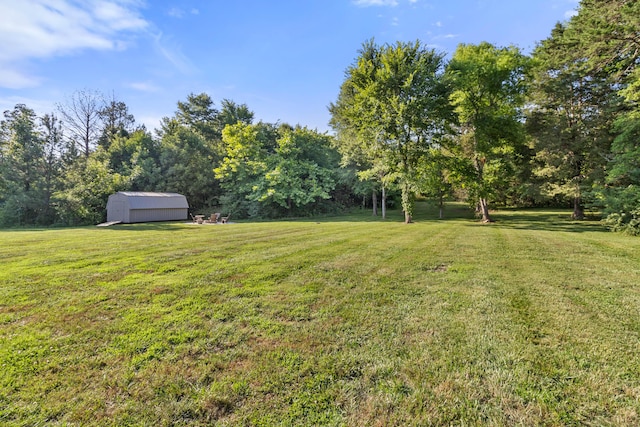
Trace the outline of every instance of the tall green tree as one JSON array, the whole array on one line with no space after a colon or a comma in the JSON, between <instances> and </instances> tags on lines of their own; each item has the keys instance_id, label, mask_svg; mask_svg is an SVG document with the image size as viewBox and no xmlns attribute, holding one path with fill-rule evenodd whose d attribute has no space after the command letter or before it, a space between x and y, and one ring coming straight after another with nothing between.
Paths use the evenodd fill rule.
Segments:
<instances>
[{"instance_id":1,"label":"tall green tree","mask_svg":"<svg viewBox=\"0 0 640 427\"><path fill-rule=\"evenodd\" d=\"M444 217L444 205L446 199L453 196L453 181L451 178L451 171L455 169L455 158L441 147L434 147L425 155L429 157L423 162L424 166L419 172L419 184L422 194L435 200L438 207L440 220Z\"/></svg>"},{"instance_id":2,"label":"tall green tree","mask_svg":"<svg viewBox=\"0 0 640 427\"><path fill-rule=\"evenodd\" d=\"M577 14L567 24L566 35L573 43L574 54L583 57L587 76L600 75L605 76L612 91L616 91L622 102L613 119L611 112L606 112L609 122L613 124L610 129L614 139L607 157L609 161L605 166L604 185L599 186L603 211L606 216L606 222L615 230L621 230L634 234L640 234L640 179L638 157L640 153L640 66L640 3L636 0L610 0L606 1L582 0Z\"/></svg>"},{"instance_id":3,"label":"tall green tree","mask_svg":"<svg viewBox=\"0 0 640 427\"><path fill-rule=\"evenodd\" d=\"M386 219L386 192L385 167L381 157L376 155L375 148L363 143L361 137L349 117L342 113L354 101L353 97L355 92L347 80L342 84L337 102L330 104L329 109L332 116L330 122L338 137L334 138L334 145L340 153L342 158L341 163L344 168L353 168L362 184L358 186L360 192L366 191L367 195L371 194L373 216L378 216L378 190L382 192L381 202L382 212L382 218ZM371 51L375 47L371 44L363 46L362 56L366 47Z\"/></svg>"},{"instance_id":4,"label":"tall green tree","mask_svg":"<svg viewBox=\"0 0 640 427\"><path fill-rule=\"evenodd\" d=\"M573 41L574 53L583 57L590 72L603 72L619 84L624 84L630 80L636 81L638 77L638 63L640 56L640 39L638 35L640 28L640 3L636 0L581 0L577 15L570 19L567 29L568 37Z\"/></svg>"},{"instance_id":5,"label":"tall green tree","mask_svg":"<svg viewBox=\"0 0 640 427\"><path fill-rule=\"evenodd\" d=\"M46 172L44 143L39 131L35 112L22 104L18 104L11 110L4 112L4 118L0 123L0 176L2 192L0 196L0 221L6 225L36 224L40 221L40 217L47 208L47 201L43 193L45 189L44 178Z\"/></svg>"},{"instance_id":6,"label":"tall green tree","mask_svg":"<svg viewBox=\"0 0 640 427\"><path fill-rule=\"evenodd\" d=\"M418 42L378 46L372 40L364 44L354 64L347 69L346 76L336 103L331 105L332 124L338 133L338 144L356 144L354 149L359 150L372 168L387 171L396 178L401 191L406 224L412 222L418 163L430 146L445 132L449 111L447 88L442 79L444 60L443 55L424 47Z\"/></svg>"},{"instance_id":7,"label":"tall green tree","mask_svg":"<svg viewBox=\"0 0 640 427\"><path fill-rule=\"evenodd\" d=\"M97 143L107 150L114 138L121 137L125 137L135 130L135 118L129 111L128 106L123 101L119 101L112 95L111 99L104 102L103 107L97 112L101 122L101 128Z\"/></svg>"},{"instance_id":8,"label":"tall green tree","mask_svg":"<svg viewBox=\"0 0 640 427\"><path fill-rule=\"evenodd\" d=\"M195 94L191 93L187 97L186 101L179 101L174 116L170 118L166 117L162 119L160 133L160 137L168 133L172 133L178 127L185 127L198 134L206 141L213 143L220 140L221 136L221 131L218 120L219 111L215 108L215 104L209 95L205 93Z\"/></svg>"},{"instance_id":9,"label":"tall green tree","mask_svg":"<svg viewBox=\"0 0 640 427\"><path fill-rule=\"evenodd\" d=\"M488 222L492 220L489 211L489 200L496 192L496 182L505 176L505 165L525 140L525 135L522 124L522 108L527 86L528 59L515 47L498 48L486 42L477 45L463 44L459 45L447 67L447 78L452 86L451 103L455 108L460 126L458 140L460 151L469 164L466 186L472 199L477 203L483 221Z\"/></svg>"},{"instance_id":10,"label":"tall green tree","mask_svg":"<svg viewBox=\"0 0 640 427\"><path fill-rule=\"evenodd\" d=\"M159 145L145 129L138 129L127 135L118 135L111 138L111 143L105 151L108 157L110 167L113 171L126 176L130 176L133 180L131 190L149 191L155 190L160 179L162 179L159 167L160 156Z\"/></svg>"},{"instance_id":11,"label":"tall green tree","mask_svg":"<svg viewBox=\"0 0 640 427\"><path fill-rule=\"evenodd\" d=\"M212 169L217 163L217 154L210 143L199 133L189 128L181 127L169 133L164 134L160 142L160 177L157 190L177 192L185 195L191 207L195 209L201 209L216 205L219 192L219 186Z\"/></svg>"},{"instance_id":12,"label":"tall green tree","mask_svg":"<svg viewBox=\"0 0 640 427\"><path fill-rule=\"evenodd\" d=\"M213 100L205 92L197 95L191 93L185 101L180 101L174 117L164 117L158 134L160 141L160 160L161 178L157 185L164 191L176 191L184 194L195 209L208 208L218 204L221 190L219 181L212 170L219 166L225 154L225 149L222 142L222 129L228 124L250 121L253 115L245 105L238 105L228 100L223 101L224 116L215 108Z\"/></svg>"},{"instance_id":13,"label":"tall green tree","mask_svg":"<svg viewBox=\"0 0 640 427\"><path fill-rule=\"evenodd\" d=\"M238 104L231 100L227 99L223 99L221 102L221 108L217 116L217 125L221 133L226 125L233 125L239 122L242 123L249 124L253 123L254 117L254 113L250 110L246 104Z\"/></svg>"},{"instance_id":14,"label":"tall green tree","mask_svg":"<svg viewBox=\"0 0 640 427\"><path fill-rule=\"evenodd\" d=\"M216 178L220 180L220 184L225 193L222 198L224 207L233 212L237 216L257 217L262 215L260 203L252 197L256 180L268 170L267 159L276 152L277 128L273 125L260 122L254 125L243 123L237 123L233 125L229 125L224 128L222 140L224 145L225 155L218 167L214 169Z\"/></svg>"},{"instance_id":15,"label":"tall green tree","mask_svg":"<svg viewBox=\"0 0 640 427\"><path fill-rule=\"evenodd\" d=\"M612 140L610 132L618 102L618 98L611 85L609 74L589 66L587 59L580 50L578 42L568 33L565 25L558 24L547 39L541 42L534 51L535 66L531 97L531 108L527 122L530 133L534 136L537 167L535 173L544 180L543 189L547 195L569 198L573 203L573 218L580 219L584 216L584 196L603 182Z\"/></svg>"},{"instance_id":16,"label":"tall green tree","mask_svg":"<svg viewBox=\"0 0 640 427\"><path fill-rule=\"evenodd\" d=\"M41 119L41 130L40 132L43 144L43 165L42 186L42 201L43 209L41 222L48 225L57 221L54 205L55 201L54 195L63 187L64 183L61 179L64 169L63 157L65 153L66 145L63 138L63 132L61 124L57 117L53 114L45 114Z\"/></svg>"}]
</instances>

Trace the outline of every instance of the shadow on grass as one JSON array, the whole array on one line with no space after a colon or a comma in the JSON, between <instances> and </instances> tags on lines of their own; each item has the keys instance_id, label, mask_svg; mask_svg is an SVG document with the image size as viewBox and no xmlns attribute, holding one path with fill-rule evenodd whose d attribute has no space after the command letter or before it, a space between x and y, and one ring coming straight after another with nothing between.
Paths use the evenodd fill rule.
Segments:
<instances>
[{"instance_id":1,"label":"shadow on grass","mask_svg":"<svg viewBox=\"0 0 640 427\"><path fill-rule=\"evenodd\" d=\"M583 220L575 220L571 219L571 212L566 210L530 209L504 209L492 213L492 217L496 222L490 225L504 228L515 229L547 231L557 231L577 233L592 232L600 232L607 231L598 218L594 217L589 217Z\"/></svg>"},{"instance_id":2,"label":"shadow on grass","mask_svg":"<svg viewBox=\"0 0 640 427\"><path fill-rule=\"evenodd\" d=\"M123 224L117 224L106 227L96 227L100 229L114 231L181 231L185 228L181 227L194 227L198 226L201 227L210 225L205 225L193 224L184 220L182 221L158 222L137 223Z\"/></svg>"},{"instance_id":3,"label":"shadow on grass","mask_svg":"<svg viewBox=\"0 0 640 427\"><path fill-rule=\"evenodd\" d=\"M571 212L567 210L555 209L499 209L491 213L495 222L487 225L495 227L528 230L558 231L579 233L608 231L597 218L593 217L580 221L570 219ZM375 217L370 209L355 209L349 212L341 214L277 219L238 220L237 224L283 222L326 223L348 222L369 223L402 223L404 219L403 212L399 209L388 209L386 219L382 219L380 210ZM455 221L462 225L479 225L480 221L474 214L473 210L466 204L458 202L448 202L445 206L442 219L439 218L439 210L435 204L425 201L417 201L413 218L415 223L433 223ZM99 229L113 231L163 231L174 232L197 227L233 227L236 223L211 225L207 224L198 225L184 220L176 221L124 224L117 224ZM72 228L88 229L96 226L82 226L80 227L31 227L2 229L3 232L25 232L59 230Z\"/></svg>"}]
</instances>

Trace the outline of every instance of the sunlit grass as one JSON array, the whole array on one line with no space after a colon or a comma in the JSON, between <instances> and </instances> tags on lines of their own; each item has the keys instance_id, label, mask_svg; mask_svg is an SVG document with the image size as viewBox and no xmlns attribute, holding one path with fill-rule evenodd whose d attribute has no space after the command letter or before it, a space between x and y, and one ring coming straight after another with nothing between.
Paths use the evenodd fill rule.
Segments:
<instances>
[{"instance_id":1,"label":"sunlit grass","mask_svg":"<svg viewBox=\"0 0 640 427\"><path fill-rule=\"evenodd\" d=\"M478 425L639 424L640 404L640 239L605 232L597 222L573 222L561 211L497 211L495 224L481 225L461 210L449 209L449 219L439 220L421 205L413 225L404 225L397 211L386 222L365 213L319 220L201 226L177 223L125 225L113 227L0 232L0 424L17 425L177 425Z\"/></svg>"}]
</instances>

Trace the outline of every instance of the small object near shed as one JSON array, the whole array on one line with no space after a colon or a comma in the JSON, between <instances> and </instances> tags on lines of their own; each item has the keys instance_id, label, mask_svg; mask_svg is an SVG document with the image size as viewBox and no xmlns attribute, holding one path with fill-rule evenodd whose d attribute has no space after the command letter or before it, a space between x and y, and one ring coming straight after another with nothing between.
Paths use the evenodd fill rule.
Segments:
<instances>
[{"instance_id":1,"label":"small object near shed","mask_svg":"<svg viewBox=\"0 0 640 427\"><path fill-rule=\"evenodd\" d=\"M130 223L160 221L180 220L184 220L188 218L188 210L189 206L185 196L177 193L135 192L121 191L109 196L107 206L107 222L118 221L125 223Z\"/></svg>"}]
</instances>

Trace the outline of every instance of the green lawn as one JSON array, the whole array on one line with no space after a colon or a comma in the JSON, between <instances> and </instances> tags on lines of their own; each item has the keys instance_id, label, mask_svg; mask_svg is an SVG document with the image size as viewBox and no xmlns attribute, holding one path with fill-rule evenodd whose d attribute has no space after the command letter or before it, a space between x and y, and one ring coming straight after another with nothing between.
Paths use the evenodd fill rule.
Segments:
<instances>
[{"instance_id":1,"label":"green lawn","mask_svg":"<svg viewBox=\"0 0 640 427\"><path fill-rule=\"evenodd\" d=\"M42 230L0 230L0 425L351 425L358 426L453 425L636 425L640 423L640 239L606 232L595 222L571 222L566 211L496 211L497 223L484 225L453 209L449 219L437 220L420 205L414 224L404 225L397 211L385 222L366 213L320 220L244 223L215 226L168 223Z\"/></svg>"}]
</instances>

